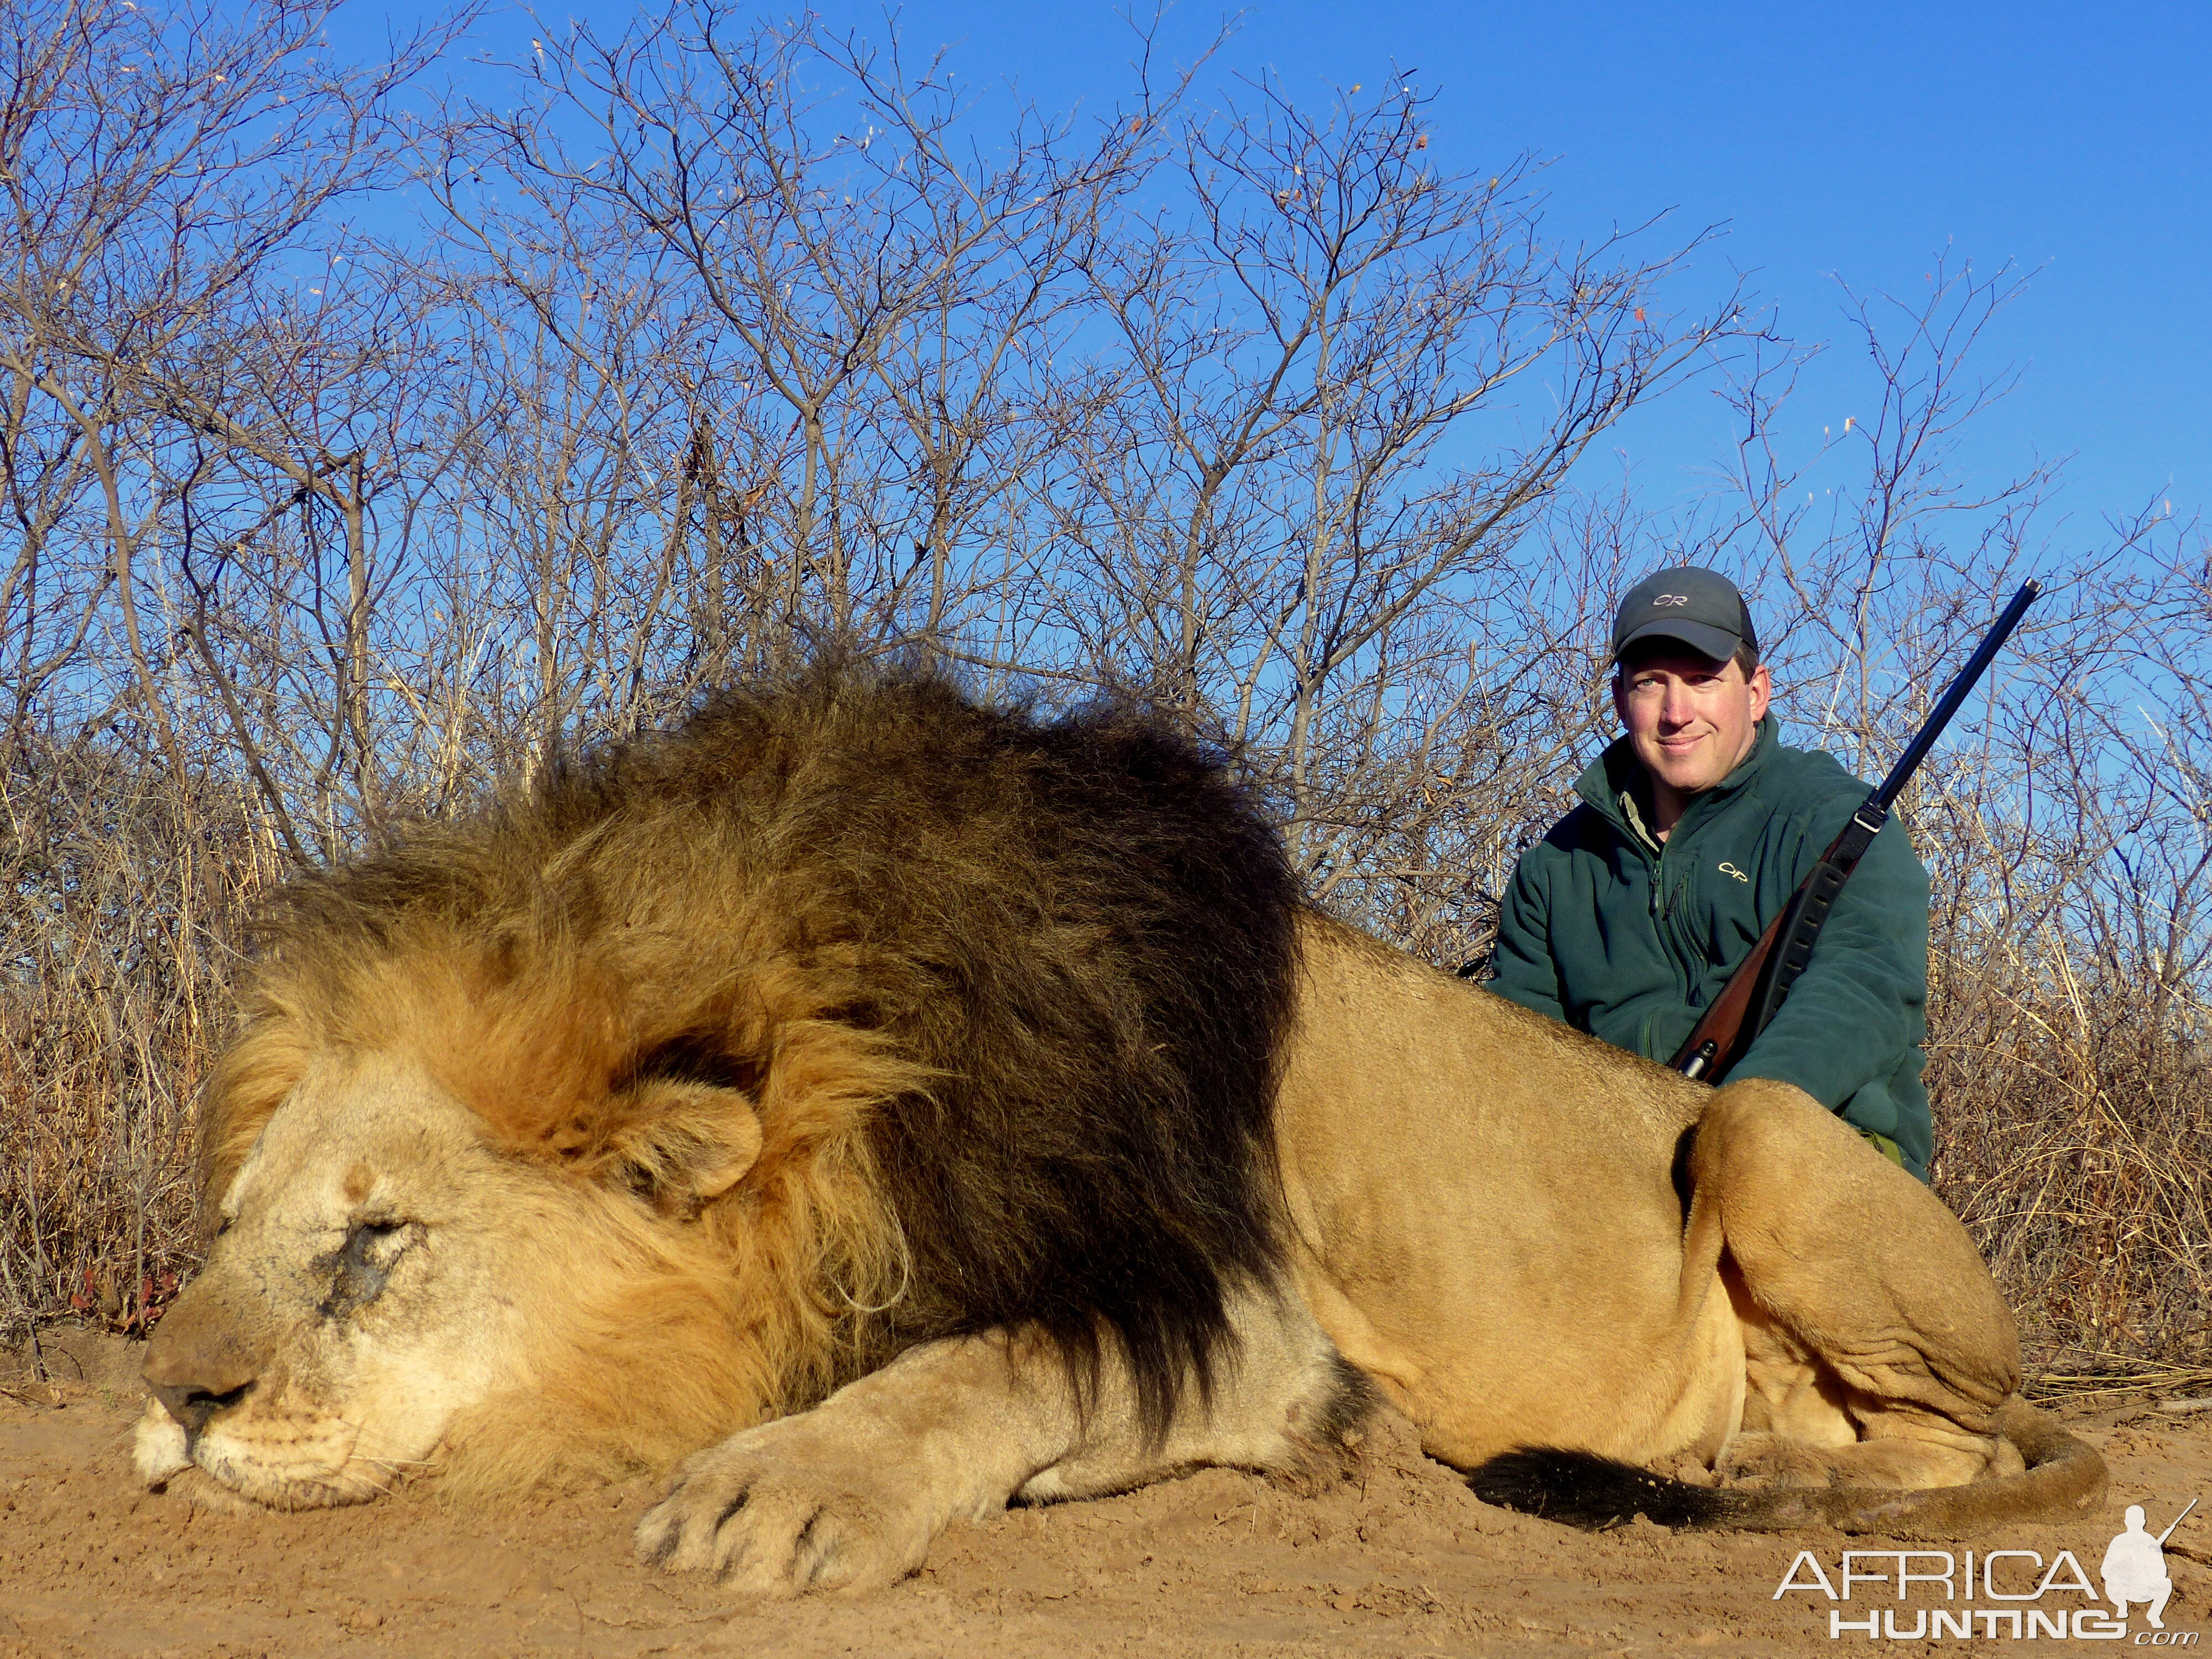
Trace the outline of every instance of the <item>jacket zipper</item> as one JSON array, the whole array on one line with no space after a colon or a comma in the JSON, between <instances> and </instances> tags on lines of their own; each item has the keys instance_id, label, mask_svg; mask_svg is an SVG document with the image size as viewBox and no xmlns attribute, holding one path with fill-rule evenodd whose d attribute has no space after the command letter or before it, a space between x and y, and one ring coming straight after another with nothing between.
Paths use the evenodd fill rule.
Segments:
<instances>
[{"instance_id":1,"label":"jacket zipper","mask_svg":"<svg viewBox=\"0 0 2212 1659\"><path fill-rule=\"evenodd\" d=\"M1665 890L1666 868L1664 861L1667 852L1673 843L1671 836L1668 842L1662 843L1658 856L1651 863L1650 915L1655 925L1655 932L1676 975L1678 998L1687 1005L1695 985L1686 970L1687 957L1674 931L1668 925L1671 920Z\"/></svg>"}]
</instances>

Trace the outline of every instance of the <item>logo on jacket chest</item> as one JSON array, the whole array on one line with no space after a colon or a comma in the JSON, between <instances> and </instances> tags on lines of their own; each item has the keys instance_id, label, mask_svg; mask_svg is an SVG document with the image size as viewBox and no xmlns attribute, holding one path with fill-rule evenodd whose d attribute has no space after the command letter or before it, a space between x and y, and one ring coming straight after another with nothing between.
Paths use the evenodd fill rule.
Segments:
<instances>
[{"instance_id":1,"label":"logo on jacket chest","mask_svg":"<svg viewBox=\"0 0 2212 1659\"><path fill-rule=\"evenodd\" d=\"M1750 878L1748 875L1731 862L1723 860L1717 866L1719 873L1729 877L1741 883L1749 884Z\"/></svg>"}]
</instances>

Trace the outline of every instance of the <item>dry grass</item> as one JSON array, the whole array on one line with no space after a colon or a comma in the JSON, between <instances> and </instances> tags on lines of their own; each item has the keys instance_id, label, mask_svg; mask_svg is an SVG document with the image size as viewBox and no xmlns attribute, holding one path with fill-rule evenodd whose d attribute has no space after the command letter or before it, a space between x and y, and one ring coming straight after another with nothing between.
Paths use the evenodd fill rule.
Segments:
<instances>
[{"instance_id":1,"label":"dry grass","mask_svg":"<svg viewBox=\"0 0 2212 1659\"><path fill-rule=\"evenodd\" d=\"M13 1328L73 1313L142 1329L197 1258L191 1176L194 1095L226 1030L228 984L246 912L281 867L242 799L210 791L182 795L165 778L84 749L39 757L38 788L15 779L5 804L13 818L11 951L0 986L0 1321ZM1938 939L1929 1081L1938 1108L1937 1188L1969 1224L2018 1311L2044 1393L2076 1395L2198 1388L2212 1381L2212 1280L2203 1152L2212 1133L2212 1073L2189 1010L2153 982L2083 982L2054 957L2022 968L2018 951Z\"/></svg>"},{"instance_id":2,"label":"dry grass","mask_svg":"<svg viewBox=\"0 0 2212 1659\"><path fill-rule=\"evenodd\" d=\"M193 1099L228 1019L227 989L241 915L273 868L234 801L172 787L168 781L89 746L61 751L33 748L20 774L4 781L10 950L0 975L0 1327L76 1312L127 1330L142 1329L196 1261Z\"/></svg>"},{"instance_id":3,"label":"dry grass","mask_svg":"<svg viewBox=\"0 0 2212 1659\"><path fill-rule=\"evenodd\" d=\"M2212 1081L2197 1021L2157 983L2113 978L2084 984L2060 957L2038 979L1984 962L1938 977L1929 1080L1938 1110L1937 1187L1972 1231L2020 1316L2033 1363L2052 1390L2079 1394L2125 1388L2189 1388L2212 1379L2212 1278L2206 1255L2212 1224L2205 1186L2205 1151L2212 1142Z\"/></svg>"}]
</instances>

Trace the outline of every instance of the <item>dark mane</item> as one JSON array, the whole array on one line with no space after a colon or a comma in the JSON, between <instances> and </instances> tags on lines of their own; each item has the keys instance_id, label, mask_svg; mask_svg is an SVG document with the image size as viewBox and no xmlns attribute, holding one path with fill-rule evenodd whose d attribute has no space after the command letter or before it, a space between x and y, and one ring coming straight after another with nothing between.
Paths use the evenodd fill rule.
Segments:
<instances>
[{"instance_id":1,"label":"dark mane","mask_svg":"<svg viewBox=\"0 0 2212 1659\"><path fill-rule=\"evenodd\" d=\"M1148 1425L1164 1430L1187 1386L1206 1389L1228 1333L1224 1294L1237 1283L1273 1280L1279 1261L1270 1132L1278 1054L1291 1013L1297 890L1277 837L1222 763L1131 702L1103 703L1065 720L975 705L941 677L845 668L720 695L678 729L575 757L473 821L419 831L392 850L294 889L276 926L262 1007L317 1007L334 1041L376 1041L343 1006L364 961L447 961L456 992L438 1039L449 1048L497 1048L500 1021L527 1034L454 1084L507 1139L592 1167L642 1078L744 1091L757 1102L769 1150L716 1224L805 1228L840 1179L866 1183L887 1237L813 1252L795 1290L837 1334L840 1377L921 1340L1020 1327L1048 1335L1082 1387L1109 1340L1127 1356ZM847 1157L805 1076L842 1077L823 1054L896 1060L898 1079L850 1109L860 1150Z\"/></svg>"}]
</instances>

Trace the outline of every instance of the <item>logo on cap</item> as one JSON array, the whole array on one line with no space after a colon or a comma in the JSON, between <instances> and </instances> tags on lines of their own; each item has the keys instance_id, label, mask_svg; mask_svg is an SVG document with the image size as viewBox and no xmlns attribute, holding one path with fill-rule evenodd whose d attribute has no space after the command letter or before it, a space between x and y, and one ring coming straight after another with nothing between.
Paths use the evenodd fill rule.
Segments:
<instances>
[{"instance_id":1,"label":"logo on cap","mask_svg":"<svg viewBox=\"0 0 2212 1659\"><path fill-rule=\"evenodd\" d=\"M1741 595L1732 583L1715 571L1687 566L1661 571L1640 582L1623 597L1614 618L1613 648L1615 658L1640 638L1672 639L1711 659L1726 659L1747 645L1756 654L1756 640Z\"/></svg>"}]
</instances>

